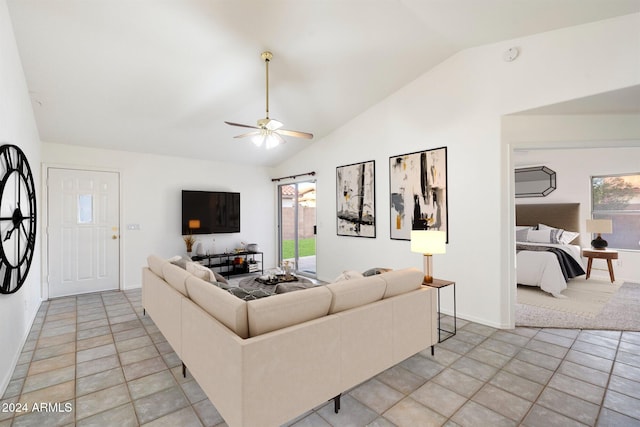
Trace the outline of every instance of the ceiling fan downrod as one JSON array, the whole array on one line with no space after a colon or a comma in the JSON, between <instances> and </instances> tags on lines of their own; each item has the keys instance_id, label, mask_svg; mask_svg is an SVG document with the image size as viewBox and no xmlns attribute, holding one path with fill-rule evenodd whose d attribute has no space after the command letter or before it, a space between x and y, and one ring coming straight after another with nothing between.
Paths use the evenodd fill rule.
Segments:
<instances>
[{"instance_id":1,"label":"ceiling fan downrod","mask_svg":"<svg viewBox=\"0 0 640 427\"><path fill-rule=\"evenodd\" d=\"M270 51L266 51L261 54L261 58L265 61L266 69L266 119L269 119L269 63L272 58L273 58L273 55Z\"/></svg>"}]
</instances>

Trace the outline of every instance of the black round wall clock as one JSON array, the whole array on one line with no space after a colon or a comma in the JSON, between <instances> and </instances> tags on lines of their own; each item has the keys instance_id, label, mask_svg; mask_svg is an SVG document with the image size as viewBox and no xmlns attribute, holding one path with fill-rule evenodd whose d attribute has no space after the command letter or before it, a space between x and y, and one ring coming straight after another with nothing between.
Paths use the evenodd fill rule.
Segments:
<instances>
[{"instance_id":1,"label":"black round wall clock","mask_svg":"<svg viewBox=\"0 0 640 427\"><path fill-rule=\"evenodd\" d=\"M28 274L34 253L36 237L36 195L32 172L26 157L22 150L14 145L1 145L0 150L0 293L7 294L16 292L23 284Z\"/></svg>"}]
</instances>

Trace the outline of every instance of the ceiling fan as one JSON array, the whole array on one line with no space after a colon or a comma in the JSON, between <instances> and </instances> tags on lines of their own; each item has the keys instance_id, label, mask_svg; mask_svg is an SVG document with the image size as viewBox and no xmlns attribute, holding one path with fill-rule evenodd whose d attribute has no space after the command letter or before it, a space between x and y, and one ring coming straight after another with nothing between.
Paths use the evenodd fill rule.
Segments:
<instances>
[{"instance_id":1,"label":"ceiling fan","mask_svg":"<svg viewBox=\"0 0 640 427\"><path fill-rule=\"evenodd\" d=\"M266 51L261 54L261 58L264 60L266 67L266 118L257 120L257 126L248 125L225 121L227 125L253 129L256 130L235 136L234 138L238 138L251 137L252 142L259 147L264 143L267 150L287 141L282 136L289 136L299 138L312 139L314 134L304 132L281 129L283 123L269 117L269 63L273 56L271 52Z\"/></svg>"}]
</instances>

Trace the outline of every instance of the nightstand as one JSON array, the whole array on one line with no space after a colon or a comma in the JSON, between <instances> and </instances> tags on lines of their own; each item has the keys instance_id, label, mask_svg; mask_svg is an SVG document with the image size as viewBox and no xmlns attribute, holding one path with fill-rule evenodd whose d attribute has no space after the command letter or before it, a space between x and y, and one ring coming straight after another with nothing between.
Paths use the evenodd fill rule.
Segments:
<instances>
[{"instance_id":1,"label":"nightstand","mask_svg":"<svg viewBox=\"0 0 640 427\"><path fill-rule=\"evenodd\" d=\"M456 335L457 329L456 299L455 282L447 280L433 278L433 282L429 283L423 281L423 285L438 289L438 300L437 304L438 308L438 344ZM442 316L441 311L441 299L440 290L448 286L452 286L453 292L453 309L454 307L453 316L453 330L447 330L442 328L441 321ZM432 354L435 352L432 346ZM443 333L445 334L443 339Z\"/></svg>"},{"instance_id":2,"label":"nightstand","mask_svg":"<svg viewBox=\"0 0 640 427\"><path fill-rule=\"evenodd\" d=\"M615 280L614 273L612 262L613 259L618 259L618 251L607 249L600 250L592 249L582 249L582 255L587 258L588 258L588 262L586 275L586 279L589 279L591 271L593 259L606 259L608 267L610 277L612 284Z\"/></svg>"}]
</instances>

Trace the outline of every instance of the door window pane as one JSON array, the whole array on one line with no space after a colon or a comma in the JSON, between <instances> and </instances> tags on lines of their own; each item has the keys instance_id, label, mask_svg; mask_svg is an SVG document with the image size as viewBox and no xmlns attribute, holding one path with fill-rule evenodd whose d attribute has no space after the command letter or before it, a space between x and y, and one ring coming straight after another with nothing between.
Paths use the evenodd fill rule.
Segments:
<instances>
[{"instance_id":1,"label":"door window pane","mask_svg":"<svg viewBox=\"0 0 640 427\"><path fill-rule=\"evenodd\" d=\"M92 194L78 194L78 224L88 224L93 222L93 198Z\"/></svg>"}]
</instances>

